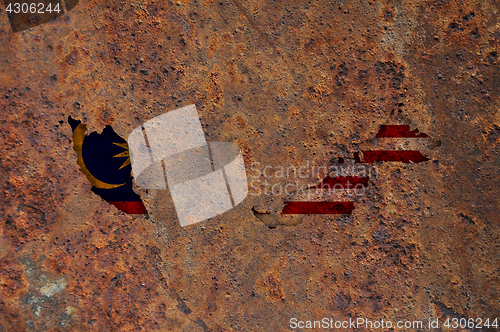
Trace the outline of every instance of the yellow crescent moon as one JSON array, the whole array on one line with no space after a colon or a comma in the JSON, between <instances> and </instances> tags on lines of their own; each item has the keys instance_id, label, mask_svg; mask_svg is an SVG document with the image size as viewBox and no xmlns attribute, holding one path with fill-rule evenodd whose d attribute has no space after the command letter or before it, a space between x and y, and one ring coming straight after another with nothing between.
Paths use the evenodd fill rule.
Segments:
<instances>
[{"instance_id":1,"label":"yellow crescent moon","mask_svg":"<svg viewBox=\"0 0 500 332\"><path fill-rule=\"evenodd\" d=\"M82 172L87 178L90 182L93 187L105 189L113 189L125 185L125 183L116 185L103 182L94 177L89 171L85 165L83 158L82 151L83 141L85 137L86 126L80 123L73 132L73 139L74 143L73 147L77 154L77 162Z\"/></svg>"}]
</instances>

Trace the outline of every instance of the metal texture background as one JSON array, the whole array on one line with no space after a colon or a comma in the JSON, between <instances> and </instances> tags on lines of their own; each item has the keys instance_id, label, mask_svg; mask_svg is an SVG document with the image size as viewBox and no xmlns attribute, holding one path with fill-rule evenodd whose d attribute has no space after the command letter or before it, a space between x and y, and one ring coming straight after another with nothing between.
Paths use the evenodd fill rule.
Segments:
<instances>
[{"instance_id":1,"label":"metal texture background","mask_svg":"<svg viewBox=\"0 0 500 332\"><path fill-rule=\"evenodd\" d=\"M52 22L17 33L11 32L4 5L0 9L0 178L0 331L289 331L289 319L353 318L425 320L438 317L500 317L499 249L500 83L498 56L500 41L499 3L495 0L358 1L93 1L81 0L74 9ZM180 229L172 206L156 204L167 193L138 190L151 212L151 217L125 215L90 191L90 185L76 163L67 116L82 120L90 131L100 132L108 123L124 138L137 126L161 113L195 102L208 140L235 142L242 148L246 163L259 162L263 165L299 165L307 161L321 166L378 143L373 138L381 124L408 124L431 136L423 150L432 161L418 164L385 163L350 217L306 216L288 225L266 225L254 216L252 209L269 198L251 196L235 209L203 223Z\"/></svg>"}]
</instances>

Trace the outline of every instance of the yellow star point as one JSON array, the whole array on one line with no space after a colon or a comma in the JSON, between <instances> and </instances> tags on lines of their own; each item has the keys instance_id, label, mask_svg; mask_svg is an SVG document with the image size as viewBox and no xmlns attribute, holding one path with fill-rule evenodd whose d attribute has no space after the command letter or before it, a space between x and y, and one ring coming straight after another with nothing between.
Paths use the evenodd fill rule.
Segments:
<instances>
[{"instance_id":1,"label":"yellow star point","mask_svg":"<svg viewBox=\"0 0 500 332\"><path fill-rule=\"evenodd\" d=\"M130 164L131 164L130 156L127 143L112 143L123 148L127 150L125 151L124 151L112 157L127 157L127 158L124 163L123 163L119 169L121 169L126 166Z\"/></svg>"}]
</instances>

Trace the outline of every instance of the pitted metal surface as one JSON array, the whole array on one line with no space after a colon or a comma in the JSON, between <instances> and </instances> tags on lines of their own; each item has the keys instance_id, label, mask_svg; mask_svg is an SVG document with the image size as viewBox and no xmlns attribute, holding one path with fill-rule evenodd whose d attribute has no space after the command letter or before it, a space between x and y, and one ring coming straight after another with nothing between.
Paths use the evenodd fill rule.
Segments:
<instances>
[{"instance_id":1,"label":"pitted metal surface","mask_svg":"<svg viewBox=\"0 0 500 332\"><path fill-rule=\"evenodd\" d=\"M425 320L445 317L500 318L499 250L500 82L498 55L500 43L499 5L495 0L461 2L452 0L410 1L115 1L81 0L71 11L48 23L13 33L3 3L0 12L0 134L3 149L0 155L0 331L289 331L292 316L303 320L357 317L391 320ZM426 163L377 163L378 176L371 178L364 196L356 198L351 216L306 215L291 219L256 216L255 209L281 210L285 196L255 195L256 187L238 207L202 223L180 228L173 205L161 203L172 199L167 191L137 189L150 215L126 215L90 191L91 185L78 166L67 116L81 120L92 133L110 125L124 139L136 127L162 113L195 103L207 141L233 142L241 148L249 176L258 174L249 165L271 166L331 165L360 151L404 144L375 138L381 125L402 124L427 134L429 139L410 142L430 159ZM274 176L269 181L282 185L295 179ZM318 184L319 178L299 181Z\"/></svg>"}]
</instances>

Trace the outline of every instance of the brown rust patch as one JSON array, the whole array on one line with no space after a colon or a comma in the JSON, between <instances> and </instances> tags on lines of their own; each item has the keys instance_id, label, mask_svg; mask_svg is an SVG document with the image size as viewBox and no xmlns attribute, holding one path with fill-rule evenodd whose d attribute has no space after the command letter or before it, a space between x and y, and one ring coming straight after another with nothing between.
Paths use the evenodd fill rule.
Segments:
<instances>
[{"instance_id":1,"label":"brown rust patch","mask_svg":"<svg viewBox=\"0 0 500 332\"><path fill-rule=\"evenodd\" d=\"M278 329L294 314L311 312L312 317L370 317L374 319L422 319L439 317L445 311L458 317L498 317L498 270L498 176L498 117L500 86L498 71L499 34L495 13L499 4L492 0L467 2L430 0L408 3L369 0L364 2L252 1L247 2L203 1L128 3L97 1L77 5L64 19L12 36L5 19L0 28L1 93L0 136L5 145L0 158L1 235L0 256L0 325L10 331L59 330L154 330L187 331ZM126 216L90 192L90 186L78 171L71 145L71 131L60 123L70 116L84 120L90 131L100 131L109 122L122 137L148 119L195 102L208 140L237 142L248 166L255 161L264 166L313 164L320 166L333 164L339 157L350 158L360 149L398 145L372 139L381 124L407 124L429 134L434 141L423 144L432 162L413 165L378 164L378 175L350 217L306 216L294 225L266 224L257 220L251 210L265 199L253 196L231 211L189 228L180 228L167 193L138 189L151 211L149 218ZM41 298L40 288L48 289L62 279L66 286L40 305L28 301ZM43 274L48 282L35 284ZM27 254L33 263L20 262Z\"/></svg>"},{"instance_id":2,"label":"brown rust patch","mask_svg":"<svg viewBox=\"0 0 500 332\"><path fill-rule=\"evenodd\" d=\"M272 302L276 301L285 302L285 294L284 294L282 282L280 278L273 274L270 274L265 276L261 279L257 281L256 288L256 292L261 294L265 296L266 300Z\"/></svg>"}]
</instances>

